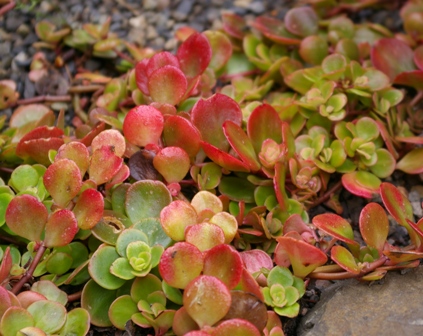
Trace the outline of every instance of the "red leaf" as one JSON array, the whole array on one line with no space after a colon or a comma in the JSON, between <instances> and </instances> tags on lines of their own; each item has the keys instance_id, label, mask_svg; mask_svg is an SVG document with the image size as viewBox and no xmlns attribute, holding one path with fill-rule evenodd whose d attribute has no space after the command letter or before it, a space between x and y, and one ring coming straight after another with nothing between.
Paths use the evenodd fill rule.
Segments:
<instances>
[{"instance_id":1,"label":"red leaf","mask_svg":"<svg viewBox=\"0 0 423 336\"><path fill-rule=\"evenodd\" d=\"M166 146L174 146L179 147L185 150L190 157L190 158L194 158L195 156L201 148L201 136L198 130L192 125L190 121L178 115L174 115L172 116L167 116L164 121L163 138L164 142Z\"/></svg>"},{"instance_id":2,"label":"red leaf","mask_svg":"<svg viewBox=\"0 0 423 336\"><path fill-rule=\"evenodd\" d=\"M159 271L164 281L166 281L170 286L183 289L195 278L202 272L203 266L203 253L195 246L186 242L179 242L163 251L159 265Z\"/></svg>"},{"instance_id":3,"label":"red leaf","mask_svg":"<svg viewBox=\"0 0 423 336\"><path fill-rule=\"evenodd\" d=\"M186 78L184 74L179 68L170 65L166 65L156 70L149 76L148 83L148 89L151 97L155 102L171 104L172 105L176 105L180 102L186 91L188 86Z\"/></svg>"},{"instance_id":4,"label":"red leaf","mask_svg":"<svg viewBox=\"0 0 423 336\"><path fill-rule=\"evenodd\" d=\"M267 104L262 104L254 109L250 116L248 120L247 127L247 131L248 135L252 142L256 153L260 153L263 141L267 139L271 139L280 144L282 141L282 122L277 112L271 105Z\"/></svg>"},{"instance_id":5,"label":"red leaf","mask_svg":"<svg viewBox=\"0 0 423 336\"><path fill-rule=\"evenodd\" d=\"M147 77L150 77L152 73L158 69L168 65L173 66L177 68L180 68L180 66L178 58L169 52L165 51L157 53L149 59L146 67L146 71Z\"/></svg>"},{"instance_id":6,"label":"red leaf","mask_svg":"<svg viewBox=\"0 0 423 336\"><path fill-rule=\"evenodd\" d=\"M209 64L211 59L211 48L208 40L203 34L197 33L193 33L189 38L182 43L178 50L176 55L179 61L181 69L188 78L193 78L198 76L202 74L205 70Z\"/></svg>"},{"instance_id":7,"label":"red leaf","mask_svg":"<svg viewBox=\"0 0 423 336\"><path fill-rule=\"evenodd\" d=\"M382 38L375 43L371 51L371 59L374 66L383 72L393 81L396 76L403 72L411 71L415 70L414 59L413 61L414 55L413 51L406 43L394 38Z\"/></svg>"},{"instance_id":8,"label":"red leaf","mask_svg":"<svg viewBox=\"0 0 423 336\"><path fill-rule=\"evenodd\" d=\"M225 244L220 244L207 251L204 260L203 274L213 276L221 280L229 289L233 289L238 284L241 279L243 268L243 264L239 253L229 245Z\"/></svg>"},{"instance_id":9,"label":"red leaf","mask_svg":"<svg viewBox=\"0 0 423 336\"><path fill-rule=\"evenodd\" d=\"M386 241L389 231L389 221L384 209L380 205L376 203L368 203L362 210L360 214L359 222L360 230L362 236L367 245L377 249L380 253L382 251Z\"/></svg>"},{"instance_id":10,"label":"red leaf","mask_svg":"<svg viewBox=\"0 0 423 336\"><path fill-rule=\"evenodd\" d=\"M67 159L60 159L49 166L43 177L43 181L46 189L50 194L57 205L63 208L67 206L70 201L78 194L82 184L81 174L78 166L74 161Z\"/></svg>"},{"instance_id":11,"label":"red leaf","mask_svg":"<svg viewBox=\"0 0 423 336\"><path fill-rule=\"evenodd\" d=\"M312 220L312 222L317 228L322 230L333 237L346 243L350 245L354 245L359 246L359 244L354 241L354 236L352 228L350 224L343 218L336 214L326 213L327 214L316 215Z\"/></svg>"},{"instance_id":12,"label":"red leaf","mask_svg":"<svg viewBox=\"0 0 423 336\"><path fill-rule=\"evenodd\" d=\"M5 215L7 226L15 233L31 241L39 242L41 240L41 236L48 218L48 212L44 204L39 201L33 196L25 194L14 197L9 204Z\"/></svg>"},{"instance_id":13,"label":"red leaf","mask_svg":"<svg viewBox=\"0 0 423 336\"><path fill-rule=\"evenodd\" d=\"M250 170L246 164L212 145L205 142L201 142L202 147L207 156L213 161L222 167L228 170L232 171L245 172L249 172Z\"/></svg>"},{"instance_id":14,"label":"red leaf","mask_svg":"<svg viewBox=\"0 0 423 336\"><path fill-rule=\"evenodd\" d=\"M56 127L40 126L25 135L19 142L16 148L16 155L23 158L31 158L37 162L47 166L51 163L50 162L48 155L49 150L58 150L59 148L64 142L62 138L63 134L62 130Z\"/></svg>"},{"instance_id":15,"label":"red leaf","mask_svg":"<svg viewBox=\"0 0 423 336\"><path fill-rule=\"evenodd\" d=\"M44 244L48 247L56 247L68 245L73 239L78 231L78 227L76 219L72 211L66 209L62 209L55 212L50 215L45 227L45 231Z\"/></svg>"},{"instance_id":16,"label":"red leaf","mask_svg":"<svg viewBox=\"0 0 423 336\"><path fill-rule=\"evenodd\" d=\"M241 127L230 121L226 121L223 125L223 130L225 135L233 149L235 150L238 155L249 167L253 172L257 171L261 168L261 164L258 161L258 159L250 140L246 134Z\"/></svg>"},{"instance_id":17,"label":"red leaf","mask_svg":"<svg viewBox=\"0 0 423 336\"><path fill-rule=\"evenodd\" d=\"M287 255L292 266L294 275L303 278L320 266L324 265L327 261L326 254L319 249L303 241L288 237L277 237L278 244L275 250L275 263L279 265L278 260L279 260L278 255L280 254Z\"/></svg>"},{"instance_id":18,"label":"red leaf","mask_svg":"<svg viewBox=\"0 0 423 336\"><path fill-rule=\"evenodd\" d=\"M223 132L222 126L225 121L229 120L240 126L242 122L242 113L238 103L231 98L225 95L217 93L209 98L199 100L192 109L191 114L191 120L194 126L199 130L203 140L204 141L225 152L229 151L229 144Z\"/></svg>"},{"instance_id":19,"label":"red leaf","mask_svg":"<svg viewBox=\"0 0 423 336\"><path fill-rule=\"evenodd\" d=\"M160 111L153 107L145 105L140 105L130 110L126 116L123 125L123 132L126 139L130 142L138 146L145 146L149 144L157 144L163 129L164 118Z\"/></svg>"},{"instance_id":20,"label":"red leaf","mask_svg":"<svg viewBox=\"0 0 423 336\"><path fill-rule=\"evenodd\" d=\"M84 230L87 230L92 228L102 219L104 210L104 201L103 197L100 192L94 189L90 188L83 191L79 197L73 210L77 221L78 227Z\"/></svg>"},{"instance_id":21,"label":"red leaf","mask_svg":"<svg viewBox=\"0 0 423 336\"><path fill-rule=\"evenodd\" d=\"M113 148L110 146L105 145L94 151L91 158L89 169L89 175L90 179L94 181L98 186L109 181L118 173L123 163L123 159L115 155Z\"/></svg>"},{"instance_id":22,"label":"red leaf","mask_svg":"<svg viewBox=\"0 0 423 336\"><path fill-rule=\"evenodd\" d=\"M13 263L12 258L10 252L10 246L8 246L5 251L0 265L0 284L2 284L4 280L8 277L12 268ZM1 317L1 312L0 315Z\"/></svg>"}]
</instances>

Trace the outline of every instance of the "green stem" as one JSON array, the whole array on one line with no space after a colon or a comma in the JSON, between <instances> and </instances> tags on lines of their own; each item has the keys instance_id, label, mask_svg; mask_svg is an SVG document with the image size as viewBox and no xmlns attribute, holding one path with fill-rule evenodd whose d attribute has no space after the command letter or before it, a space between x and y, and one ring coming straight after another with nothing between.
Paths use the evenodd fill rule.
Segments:
<instances>
[{"instance_id":1,"label":"green stem","mask_svg":"<svg viewBox=\"0 0 423 336\"><path fill-rule=\"evenodd\" d=\"M12 288L11 292L16 295L28 280L32 278L34 272L40 261L43 256L43 255L46 250L46 246L42 243L39 248L33 260L32 261L30 266L26 273L25 273L16 285Z\"/></svg>"}]
</instances>

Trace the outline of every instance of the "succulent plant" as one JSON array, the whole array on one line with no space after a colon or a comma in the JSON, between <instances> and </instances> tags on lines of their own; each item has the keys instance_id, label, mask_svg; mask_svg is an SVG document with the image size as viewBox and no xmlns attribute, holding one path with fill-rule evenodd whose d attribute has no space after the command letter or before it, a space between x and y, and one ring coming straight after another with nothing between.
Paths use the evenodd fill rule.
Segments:
<instances>
[{"instance_id":1,"label":"succulent plant","mask_svg":"<svg viewBox=\"0 0 423 336\"><path fill-rule=\"evenodd\" d=\"M417 267L423 255L423 220L414 218L412 206L400 189L385 181L398 169L407 174L422 174L422 70L421 23L423 1L408 1L400 11L405 31L395 35L380 25L369 23L357 24L340 14L370 6L373 1L340 1L312 0L309 6L290 9L283 20L262 16L248 23L236 14L223 13L223 30L200 32L184 27L177 32L181 42L176 54L134 46L109 33L109 20L99 27L89 24L73 31L42 21L35 28L42 42L38 46L58 48L55 65L49 64L42 52L33 57L30 78L45 75L47 66L62 66L61 49L64 45L99 57L116 59L121 76L114 78L88 72L74 74L77 84L68 89L74 97L75 118L66 126L64 111L55 114L46 104L20 104L14 81L0 80L0 108L17 106L9 120L0 116L0 262L0 333L5 335L26 334L86 335L90 325L125 330L130 322L157 335L284 335L280 316L291 318L298 316L309 279L340 279L379 280L390 270ZM342 187L355 196L370 199L356 224L343 218L338 192ZM407 230L411 243L403 248L387 242L389 225L387 213ZM316 214L310 221L308 210L323 202L337 213ZM81 104L79 93L86 93L92 106ZM352 225L358 224L363 242L355 237ZM72 308L70 301L79 301L81 308ZM69 295L57 287L73 289Z\"/></svg>"}]
</instances>

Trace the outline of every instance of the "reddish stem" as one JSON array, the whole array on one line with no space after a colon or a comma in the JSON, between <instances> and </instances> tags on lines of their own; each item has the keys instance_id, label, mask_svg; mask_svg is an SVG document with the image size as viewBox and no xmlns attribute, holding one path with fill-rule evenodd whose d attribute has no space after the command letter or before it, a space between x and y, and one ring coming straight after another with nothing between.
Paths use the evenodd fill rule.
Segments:
<instances>
[{"instance_id":1,"label":"reddish stem","mask_svg":"<svg viewBox=\"0 0 423 336\"><path fill-rule=\"evenodd\" d=\"M4 14L13 9L16 5L17 4L13 1L11 1L11 2L7 4L0 8L0 16L4 15Z\"/></svg>"},{"instance_id":2,"label":"reddish stem","mask_svg":"<svg viewBox=\"0 0 423 336\"><path fill-rule=\"evenodd\" d=\"M15 105L24 105L36 103L45 102L70 102L72 98L68 95L57 96L47 95L42 95L44 96L39 96L25 99L21 99L17 101Z\"/></svg>"},{"instance_id":3,"label":"reddish stem","mask_svg":"<svg viewBox=\"0 0 423 336\"><path fill-rule=\"evenodd\" d=\"M356 274L350 273L346 271L344 272L326 273L313 272L308 275L309 278L312 278L324 280L339 280L353 278L357 278L361 277L370 272L383 265L388 259L386 256L382 256L381 258L365 266L359 274Z\"/></svg>"},{"instance_id":4,"label":"reddish stem","mask_svg":"<svg viewBox=\"0 0 423 336\"><path fill-rule=\"evenodd\" d=\"M42 243L39 248L33 260L32 261L30 266L26 273L22 276L18 283L12 288L11 292L16 295L28 280L32 277L34 272L40 261L43 256L43 255L46 250L46 246Z\"/></svg>"},{"instance_id":5,"label":"reddish stem","mask_svg":"<svg viewBox=\"0 0 423 336\"><path fill-rule=\"evenodd\" d=\"M312 204L310 208L312 208L325 202L336 192L342 187L342 181L339 181L330 189L325 192L325 194L320 197Z\"/></svg>"},{"instance_id":6,"label":"reddish stem","mask_svg":"<svg viewBox=\"0 0 423 336\"><path fill-rule=\"evenodd\" d=\"M82 290L75 293L71 294L68 295L68 302L72 302L76 301L80 299L82 295Z\"/></svg>"}]
</instances>

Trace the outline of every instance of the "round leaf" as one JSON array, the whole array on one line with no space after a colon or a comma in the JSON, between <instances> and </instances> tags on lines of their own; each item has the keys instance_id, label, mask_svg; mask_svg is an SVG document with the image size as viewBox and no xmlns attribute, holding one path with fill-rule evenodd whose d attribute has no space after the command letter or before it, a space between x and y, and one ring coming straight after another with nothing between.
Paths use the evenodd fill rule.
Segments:
<instances>
[{"instance_id":1,"label":"round leaf","mask_svg":"<svg viewBox=\"0 0 423 336\"><path fill-rule=\"evenodd\" d=\"M114 261L120 257L113 246L101 245L92 256L88 268L89 272L93 280L97 282L100 286L106 289L112 290L120 288L126 281L117 277L110 273L110 268Z\"/></svg>"},{"instance_id":2,"label":"round leaf","mask_svg":"<svg viewBox=\"0 0 423 336\"><path fill-rule=\"evenodd\" d=\"M195 246L185 242L180 242L166 249L162 255L159 265L159 271L164 281L166 281L170 286L183 289L188 285L188 283L200 274L203 268L203 253Z\"/></svg>"},{"instance_id":3,"label":"round leaf","mask_svg":"<svg viewBox=\"0 0 423 336\"><path fill-rule=\"evenodd\" d=\"M56 211L50 215L45 227L45 231L44 244L48 247L52 247L65 246L71 243L77 232L78 228L77 221L72 211L65 209L60 210Z\"/></svg>"},{"instance_id":4,"label":"round leaf","mask_svg":"<svg viewBox=\"0 0 423 336\"><path fill-rule=\"evenodd\" d=\"M155 217L159 217L161 210L172 201L170 193L164 184L159 181L144 180L135 182L128 190L125 205L126 213L133 223L136 223L144 218Z\"/></svg>"},{"instance_id":5,"label":"round leaf","mask_svg":"<svg viewBox=\"0 0 423 336\"><path fill-rule=\"evenodd\" d=\"M41 300L35 302L28 307L27 310L34 318L35 326L41 329L45 332L49 334L55 334L64 324L66 320L66 310L63 305L59 304L59 303L47 300Z\"/></svg>"},{"instance_id":6,"label":"round leaf","mask_svg":"<svg viewBox=\"0 0 423 336\"><path fill-rule=\"evenodd\" d=\"M74 161L67 159L62 159L50 165L44 175L43 180L45 187L52 197L56 204L63 208L77 195L82 185L82 180L79 167L77 165Z\"/></svg>"},{"instance_id":7,"label":"round leaf","mask_svg":"<svg viewBox=\"0 0 423 336\"><path fill-rule=\"evenodd\" d=\"M162 132L164 120L161 112L152 106L140 105L130 110L126 116L123 125L123 132L126 139L133 144L139 146L145 146L149 144L157 144Z\"/></svg>"},{"instance_id":8,"label":"round leaf","mask_svg":"<svg viewBox=\"0 0 423 336\"><path fill-rule=\"evenodd\" d=\"M189 283L184 292L183 299L184 306L188 313L201 328L205 326L211 326L224 317L229 310L231 303L231 296L230 292L224 283L215 277L206 275L200 275Z\"/></svg>"},{"instance_id":9,"label":"round leaf","mask_svg":"<svg viewBox=\"0 0 423 336\"><path fill-rule=\"evenodd\" d=\"M24 195L17 196L10 202L6 211L6 222L8 226L12 231L20 236L32 241L40 241L42 232L43 232L48 216L47 208L33 196L24 194Z\"/></svg>"}]
</instances>

